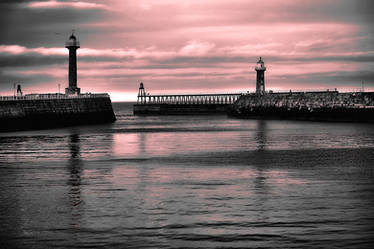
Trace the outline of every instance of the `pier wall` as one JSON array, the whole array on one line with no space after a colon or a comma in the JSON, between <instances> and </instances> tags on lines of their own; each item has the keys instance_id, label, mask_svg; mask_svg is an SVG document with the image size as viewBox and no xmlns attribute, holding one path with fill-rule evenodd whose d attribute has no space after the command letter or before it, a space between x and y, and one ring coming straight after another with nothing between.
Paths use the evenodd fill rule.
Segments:
<instances>
[{"instance_id":1,"label":"pier wall","mask_svg":"<svg viewBox=\"0 0 374 249\"><path fill-rule=\"evenodd\" d=\"M226 114L229 106L229 104L135 104L133 107L133 111L135 115L188 115L195 114L193 115L222 114Z\"/></svg>"},{"instance_id":2,"label":"pier wall","mask_svg":"<svg viewBox=\"0 0 374 249\"><path fill-rule=\"evenodd\" d=\"M374 122L374 92L341 93L333 91L331 92L322 92L270 93L263 95L250 94L241 96L229 109L229 115L245 118L264 118L314 120L327 121L353 121Z\"/></svg>"},{"instance_id":3,"label":"pier wall","mask_svg":"<svg viewBox=\"0 0 374 249\"><path fill-rule=\"evenodd\" d=\"M41 98L29 99L0 100L0 131L7 131L59 127L73 125L112 122L115 120L115 116L112 107L111 101L109 97L72 98L50 99L45 99Z\"/></svg>"}]
</instances>

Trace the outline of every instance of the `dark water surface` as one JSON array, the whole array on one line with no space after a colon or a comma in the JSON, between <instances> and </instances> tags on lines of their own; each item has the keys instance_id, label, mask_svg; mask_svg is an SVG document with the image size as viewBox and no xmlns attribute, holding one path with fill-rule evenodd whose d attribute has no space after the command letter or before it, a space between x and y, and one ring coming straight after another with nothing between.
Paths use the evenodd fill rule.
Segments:
<instances>
[{"instance_id":1,"label":"dark water surface","mask_svg":"<svg viewBox=\"0 0 374 249\"><path fill-rule=\"evenodd\" d=\"M114 103L118 121L112 125L84 126L61 129L0 134L0 248L374 248L374 124L303 122L299 121L245 120L232 119L225 116L158 116L140 117L132 116L131 104Z\"/></svg>"}]
</instances>

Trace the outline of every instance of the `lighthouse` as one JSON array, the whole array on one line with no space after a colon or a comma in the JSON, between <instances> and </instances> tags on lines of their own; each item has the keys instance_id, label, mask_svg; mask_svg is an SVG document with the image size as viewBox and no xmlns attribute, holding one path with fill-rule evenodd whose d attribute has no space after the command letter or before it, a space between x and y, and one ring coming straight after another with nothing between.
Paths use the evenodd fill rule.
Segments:
<instances>
[{"instance_id":1,"label":"lighthouse","mask_svg":"<svg viewBox=\"0 0 374 249\"><path fill-rule=\"evenodd\" d=\"M140 85L138 94L137 98L138 96L137 104L142 103L140 104L145 104L146 102L146 95L143 82L141 82Z\"/></svg>"},{"instance_id":2,"label":"lighthouse","mask_svg":"<svg viewBox=\"0 0 374 249\"><path fill-rule=\"evenodd\" d=\"M77 87L77 57L76 52L79 47L80 49L80 45L79 42L74 34L75 33L72 33L65 45L65 46L69 51L69 73L68 77L69 81L69 87L65 89L65 94L80 94L80 88Z\"/></svg>"},{"instance_id":3,"label":"lighthouse","mask_svg":"<svg viewBox=\"0 0 374 249\"><path fill-rule=\"evenodd\" d=\"M265 79L264 75L266 70L266 68L264 65L264 61L263 63L261 56L255 68L256 73L257 71L256 86L256 93L260 95L266 94L265 93Z\"/></svg>"}]
</instances>

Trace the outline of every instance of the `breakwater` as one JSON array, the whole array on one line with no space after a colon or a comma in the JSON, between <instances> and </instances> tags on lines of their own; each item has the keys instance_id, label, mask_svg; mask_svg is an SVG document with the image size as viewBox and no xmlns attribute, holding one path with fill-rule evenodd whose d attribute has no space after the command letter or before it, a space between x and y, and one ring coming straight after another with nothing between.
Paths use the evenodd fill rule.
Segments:
<instances>
[{"instance_id":1,"label":"breakwater","mask_svg":"<svg viewBox=\"0 0 374 249\"><path fill-rule=\"evenodd\" d=\"M287 119L326 121L345 121L374 122L374 92L366 92L340 93L336 91L324 91L322 92L298 92L276 93L267 93L263 95L253 94L242 95L229 109L228 114L240 118L264 118Z\"/></svg>"},{"instance_id":2,"label":"breakwater","mask_svg":"<svg viewBox=\"0 0 374 249\"><path fill-rule=\"evenodd\" d=\"M112 122L116 119L112 108L112 104L108 94L84 94L78 95L50 94L31 94L18 97L0 97L0 131L10 131L59 127L84 124L90 124Z\"/></svg>"},{"instance_id":3,"label":"breakwater","mask_svg":"<svg viewBox=\"0 0 374 249\"><path fill-rule=\"evenodd\" d=\"M228 109L230 105L228 104L135 104L133 107L133 111L135 115L191 115L196 115L201 114L199 115L216 114L226 114Z\"/></svg>"}]
</instances>

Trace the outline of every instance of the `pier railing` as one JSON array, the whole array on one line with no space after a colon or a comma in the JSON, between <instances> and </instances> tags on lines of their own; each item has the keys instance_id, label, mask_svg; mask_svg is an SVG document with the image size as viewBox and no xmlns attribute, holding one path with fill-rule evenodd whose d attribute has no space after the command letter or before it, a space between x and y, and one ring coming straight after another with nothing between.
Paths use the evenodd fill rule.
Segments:
<instances>
[{"instance_id":1,"label":"pier railing","mask_svg":"<svg viewBox=\"0 0 374 249\"><path fill-rule=\"evenodd\" d=\"M243 94L233 93L226 94L196 94L174 95L139 95L138 97L137 104L175 104L179 105L186 104L190 105L193 104L220 104L225 105L232 104Z\"/></svg>"},{"instance_id":2,"label":"pier railing","mask_svg":"<svg viewBox=\"0 0 374 249\"><path fill-rule=\"evenodd\" d=\"M56 93L52 93L50 94L30 94L19 96L0 96L0 101L5 101L26 100L38 100L59 99L75 99L94 98L98 98L109 97L109 94L105 93L101 93L95 94L88 93L75 95L69 95Z\"/></svg>"}]
</instances>

